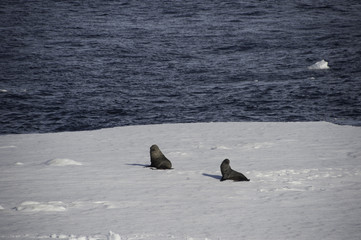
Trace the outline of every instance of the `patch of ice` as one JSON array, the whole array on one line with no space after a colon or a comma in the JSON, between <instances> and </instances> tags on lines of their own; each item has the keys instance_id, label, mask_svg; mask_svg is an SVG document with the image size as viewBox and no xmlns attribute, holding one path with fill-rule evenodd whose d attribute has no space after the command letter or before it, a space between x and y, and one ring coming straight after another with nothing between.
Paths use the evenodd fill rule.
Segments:
<instances>
[{"instance_id":1,"label":"patch of ice","mask_svg":"<svg viewBox=\"0 0 361 240\"><path fill-rule=\"evenodd\" d=\"M46 239L50 237L52 239L60 239L77 240L108 240L113 238L109 238L110 234L106 235L107 234L99 234L86 236L84 235L79 235L79 236L72 234L68 235L64 234L51 234L49 237L45 236L39 237L37 238L42 238ZM113 239L117 239L119 238L115 238Z\"/></svg>"},{"instance_id":2,"label":"patch of ice","mask_svg":"<svg viewBox=\"0 0 361 240\"><path fill-rule=\"evenodd\" d=\"M69 236L62 234L58 235L56 234L52 234L51 233L50 238L59 239L68 239L69 237Z\"/></svg>"},{"instance_id":3,"label":"patch of ice","mask_svg":"<svg viewBox=\"0 0 361 240\"><path fill-rule=\"evenodd\" d=\"M172 239L193 240L211 240L208 238L196 238L189 236L177 236L165 234L145 234L147 233L135 234L127 235L122 237L121 235L110 230L108 234L104 234L86 235L88 236L82 235L75 235L73 234L69 235L59 234L61 235L56 234L52 234L49 236L42 236L37 238L43 238L48 239L49 237L52 239L58 239L79 240L120 240L124 239L131 240L149 240L154 239L165 240ZM16 237L21 239L21 236Z\"/></svg>"},{"instance_id":4,"label":"patch of ice","mask_svg":"<svg viewBox=\"0 0 361 240\"><path fill-rule=\"evenodd\" d=\"M261 142L257 143L251 143L245 144L241 147L247 150L250 150L264 148L269 148L275 144L271 142Z\"/></svg>"},{"instance_id":5,"label":"patch of ice","mask_svg":"<svg viewBox=\"0 0 361 240\"><path fill-rule=\"evenodd\" d=\"M0 204L0 210L4 210L4 209Z\"/></svg>"},{"instance_id":6,"label":"patch of ice","mask_svg":"<svg viewBox=\"0 0 361 240\"><path fill-rule=\"evenodd\" d=\"M69 240L87 240L89 239L85 236L81 236L77 237L70 237Z\"/></svg>"},{"instance_id":7,"label":"patch of ice","mask_svg":"<svg viewBox=\"0 0 361 240\"><path fill-rule=\"evenodd\" d=\"M308 69L313 70L325 69L329 69L328 62L324 60L320 60L322 61L319 61L312 65L308 67Z\"/></svg>"},{"instance_id":8,"label":"patch of ice","mask_svg":"<svg viewBox=\"0 0 361 240\"><path fill-rule=\"evenodd\" d=\"M173 156L187 156L188 154L184 152L170 152L166 155Z\"/></svg>"},{"instance_id":9,"label":"patch of ice","mask_svg":"<svg viewBox=\"0 0 361 240\"><path fill-rule=\"evenodd\" d=\"M138 204L136 201L132 202L123 201L123 202L116 204L118 203L107 201L97 201L93 202L89 201L75 201L68 204L68 208L85 209L110 209L114 209L122 207L127 207L134 206Z\"/></svg>"},{"instance_id":10,"label":"patch of ice","mask_svg":"<svg viewBox=\"0 0 361 240\"><path fill-rule=\"evenodd\" d=\"M300 181L291 181L288 183L295 185L299 185L304 184Z\"/></svg>"},{"instance_id":11,"label":"patch of ice","mask_svg":"<svg viewBox=\"0 0 361 240\"><path fill-rule=\"evenodd\" d=\"M211 147L211 150L221 149L222 150L228 150L233 149L226 146L221 146L223 145L219 146L215 146Z\"/></svg>"},{"instance_id":12,"label":"patch of ice","mask_svg":"<svg viewBox=\"0 0 361 240\"><path fill-rule=\"evenodd\" d=\"M119 207L114 203L106 201L97 201L93 203L95 204L102 207L106 209L114 209Z\"/></svg>"},{"instance_id":13,"label":"patch of ice","mask_svg":"<svg viewBox=\"0 0 361 240\"><path fill-rule=\"evenodd\" d=\"M15 148L16 148L16 146L10 145L8 146L0 146L0 149Z\"/></svg>"},{"instance_id":14,"label":"patch of ice","mask_svg":"<svg viewBox=\"0 0 361 240\"><path fill-rule=\"evenodd\" d=\"M266 179L267 177L267 181L279 181L280 179L287 180L292 180L291 183L294 184L300 184L303 182L300 180L307 180L305 179L311 180L323 178L337 178L347 176L353 176L357 175L357 170L350 170L339 168L328 168L324 169L284 169L273 171L254 171L253 174L259 178ZM296 180L293 179L294 176L296 176Z\"/></svg>"},{"instance_id":15,"label":"patch of ice","mask_svg":"<svg viewBox=\"0 0 361 240\"><path fill-rule=\"evenodd\" d=\"M27 201L22 203L21 202L20 206L14 208L14 210L18 211L33 212L59 212L66 211L67 209L66 205L62 202L60 201L40 202L31 201Z\"/></svg>"},{"instance_id":16,"label":"patch of ice","mask_svg":"<svg viewBox=\"0 0 361 240\"><path fill-rule=\"evenodd\" d=\"M111 231L110 231L108 235L108 240L121 240L121 236L118 234Z\"/></svg>"},{"instance_id":17,"label":"patch of ice","mask_svg":"<svg viewBox=\"0 0 361 240\"><path fill-rule=\"evenodd\" d=\"M63 166L78 165L82 165L82 163L75 161L71 159L61 158L58 158L50 160L44 163L47 165L54 166Z\"/></svg>"}]
</instances>

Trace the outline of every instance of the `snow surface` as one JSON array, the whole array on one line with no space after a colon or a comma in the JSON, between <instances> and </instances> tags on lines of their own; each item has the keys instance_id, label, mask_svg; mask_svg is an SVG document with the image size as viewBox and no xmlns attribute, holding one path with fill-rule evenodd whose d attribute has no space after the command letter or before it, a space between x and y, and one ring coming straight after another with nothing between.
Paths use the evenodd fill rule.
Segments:
<instances>
[{"instance_id":1,"label":"snow surface","mask_svg":"<svg viewBox=\"0 0 361 240\"><path fill-rule=\"evenodd\" d=\"M71 159L61 158L55 158L57 159L53 159L46 162L45 164L53 166L63 166L78 165L82 165L82 164L78 162Z\"/></svg>"},{"instance_id":2,"label":"snow surface","mask_svg":"<svg viewBox=\"0 0 361 240\"><path fill-rule=\"evenodd\" d=\"M223 239L361 239L361 127L340 126L324 122L295 123L215 123L171 124L122 127L92 131L40 134L0 135L0 239L66 239L79 240L102 239L106 240L171 239ZM174 170L154 170L143 167L149 164L149 146L155 143L172 162ZM219 166L224 158L229 158L231 167L251 178L250 182L220 181L221 176Z\"/></svg>"}]
</instances>

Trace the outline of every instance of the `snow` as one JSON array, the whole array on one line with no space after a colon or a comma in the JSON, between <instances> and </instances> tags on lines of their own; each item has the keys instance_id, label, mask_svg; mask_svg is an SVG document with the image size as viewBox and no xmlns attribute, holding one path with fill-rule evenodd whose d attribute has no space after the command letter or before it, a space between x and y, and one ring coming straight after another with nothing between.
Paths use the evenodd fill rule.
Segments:
<instances>
[{"instance_id":1,"label":"snow","mask_svg":"<svg viewBox=\"0 0 361 240\"><path fill-rule=\"evenodd\" d=\"M0 239L32 240L37 239L105 240L172 239L192 240L263 239L360 239L361 232L361 127L340 126L324 122L264 123L244 123L214 123L170 124L120 127L92 131L37 134L0 135ZM150 164L149 147L155 143L172 162L173 170L153 170L144 166ZM232 168L250 178L250 182L221 181L220 164L227 157Z\"/></svg>"},{"instance_id":2,"label":"snow","mask_svg":"<svg viewBox=\"0 0 361 240\"><path fill-rule=\"evenodd\" d=\"M63 166L78 165L82 165L82 164L78 162L71 159L61 158L57 158L55 159L49 160L45 163L46 165L55 166Z\"/></svg>"}]
</instances>

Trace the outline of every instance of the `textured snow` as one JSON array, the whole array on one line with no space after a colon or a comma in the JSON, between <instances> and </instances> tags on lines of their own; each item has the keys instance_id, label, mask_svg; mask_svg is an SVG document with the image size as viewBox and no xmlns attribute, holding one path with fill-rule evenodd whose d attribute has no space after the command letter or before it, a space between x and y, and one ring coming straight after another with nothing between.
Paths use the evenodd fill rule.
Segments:
<instances>
[{"instance_id":1,"label":"textured snow","mask_svg":"<svg viewBox=\"0 0 361 240\"><path fill-rule=\"evenodd\" d=\"M71 159L61 158L57 158L55 159L49 160L45 163L46 165L57 166L65 166L78 165L82 165L82 164L78 162Z\"/></svg>"},{"instance_id":2,"label":"textured snow","mask_svg":"<svg viewBox=\"0 0 361 240\"><path fill-rule=\"evenodd\" d=\"M340 126L324 122L290 123L215 123L171 124L121 127L93 131L38 134L0 135L0 239L19 239L23 240L42 239L102 240L175 239L194 240L259 239L359 239L361 229L361 127ZM154 170L144 167L149 164L149 147L156 143L173 164L173 170ZM220 181L221 175L219 167L224 158L230 159L232 168L250 178L250 182Z\"/></svg>"}]
</instances>

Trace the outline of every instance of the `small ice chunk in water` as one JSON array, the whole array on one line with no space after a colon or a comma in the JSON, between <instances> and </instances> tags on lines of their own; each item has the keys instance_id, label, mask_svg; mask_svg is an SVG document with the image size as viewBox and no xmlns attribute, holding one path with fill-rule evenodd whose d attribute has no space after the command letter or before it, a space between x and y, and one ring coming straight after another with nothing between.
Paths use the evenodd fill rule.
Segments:
<instances>
[{"instance_id":1,"label":"small ice chunk in water","mask_svg":"<svg viewBox=\"0 0 361 240\"><path fill-rule=\"evenodd\" d=\"M312 65L307 68L309 69L329 69L328 62L324 60L320 60L322 61L319 61Z\"/></svg>"}]
</instances>

